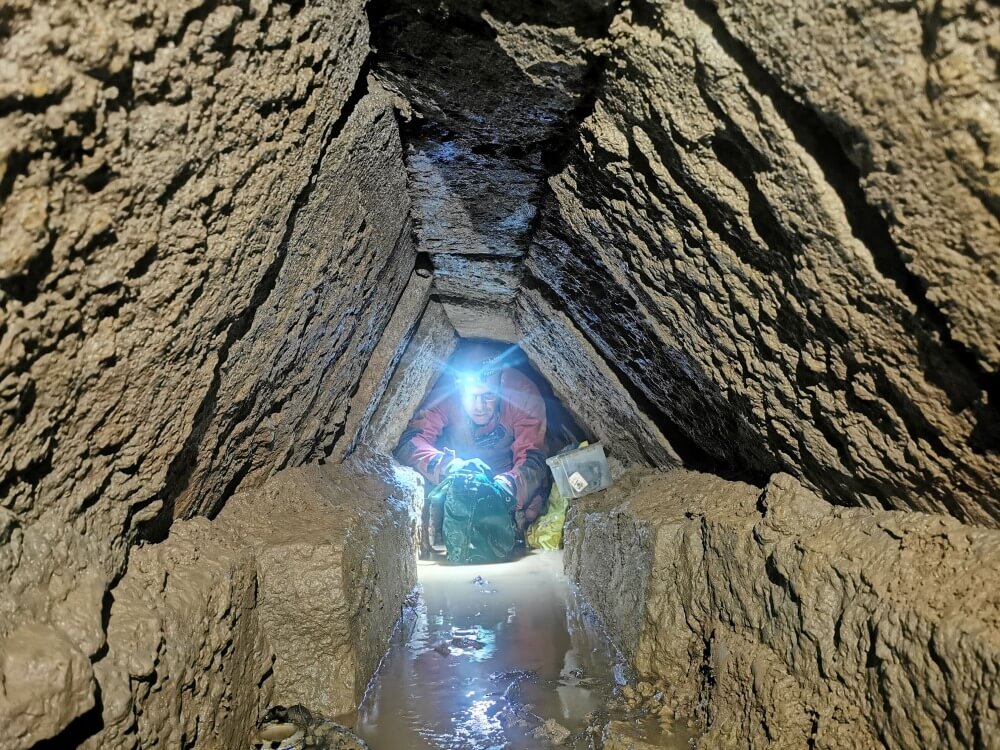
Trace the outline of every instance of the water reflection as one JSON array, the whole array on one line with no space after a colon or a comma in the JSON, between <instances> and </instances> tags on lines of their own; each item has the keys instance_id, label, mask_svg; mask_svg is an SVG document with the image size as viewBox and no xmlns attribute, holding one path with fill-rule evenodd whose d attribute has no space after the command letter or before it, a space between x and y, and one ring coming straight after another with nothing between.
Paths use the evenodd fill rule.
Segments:
<instances>
[{"instance_id":1,"label":"water reflection","mask_svg":"<svg viewBox=\"0 0 1000 750\"><path fill-rule=\"evenodd\" d=\"M553 719L575 734L566 747L589 747L583 736L591 712L604 710L614 688L616 665L611 649L581 609L563 574L559 552L536 552L512 563L484 566L423 565L418 569L423 596L410 622L398 630L388 654L359 711L356 727L374 750L438 748L465 750L537 748L545 745L530 733L544 720Z\"/></svg>"}]
</instances>

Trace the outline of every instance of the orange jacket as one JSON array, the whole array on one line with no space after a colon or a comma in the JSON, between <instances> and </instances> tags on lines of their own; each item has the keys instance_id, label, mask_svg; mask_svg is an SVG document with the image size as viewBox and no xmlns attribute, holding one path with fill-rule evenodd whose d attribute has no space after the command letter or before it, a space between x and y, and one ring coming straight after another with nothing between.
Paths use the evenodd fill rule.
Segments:
<instances>
[{"instance_id":1,"label":"orange jacket","mask_svg":"<svg viewBox=\"0 0 1000 750\"><path fill-rule=\"evenodd\" d=\"M497 413L487 425L477 427L465 414L458 391L450 382L432 392L407 426L396 450L397 459L419 471L429 482L436 484L441 480L449 462L456 457L464 459L480 458L490 466L494 475L505 475L516 489L517 507L521 508L538 493L547 480L544 450L546 419L544 402L537 388L530 379L516 369L504 368L502 372Z\"/></svg>"}]
</instances>

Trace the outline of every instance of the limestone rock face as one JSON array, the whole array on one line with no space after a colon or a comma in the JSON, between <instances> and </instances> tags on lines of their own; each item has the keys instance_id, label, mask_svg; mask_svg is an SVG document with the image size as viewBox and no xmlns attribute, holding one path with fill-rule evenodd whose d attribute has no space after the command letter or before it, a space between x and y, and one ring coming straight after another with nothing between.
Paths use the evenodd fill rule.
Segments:
<instances>
[{"instance_id":1,"label":"limestone rock face","mask_svg":"<svg viewBox=\"0 0 1000 750\"><path fill-rule=\"evenodd\" d=\"M332 453L336 441L350 428L352 437L369 404L352 401L413 267L414 256L406 196L406 179L391 99L375 81L368 82L369 93L358 102L343 124L333 124L312 181L288 224L287 253L265 298L255 309L246 333L232 342L208 407L213 410L195 450L190 454L193 466L176 512L188 515L216 510L228 490L258 484L275 470L320 459ZM387 332L389 352L399 347L405 328Z\"/></svg>"},{"instance_id":2,"label":"limestone rock face","mask_svg":"<svg viewBox=\"0 0 1000 750\"><path fill-rule=\"evenodd\" d=\"M357 390L352 399L343 430L345 435L352 436L350 441L342 440L333 454L333 458L342 460L349 452L355 450L370 427L376 411L386 395L390 380L396 372L405 376L411 363L402 366L402 359L418 332L429 303L432 281L430 272L424 268L413 272L376 346L368 360ZM391 448L382 449L386 453L391 452ZM411 408L406 416L413 413Z\"/></svg>"},{"instance_id":3,"label":"limestone rock face","mask_svg":"<svg viewBox=\"0 0 1000 750\"><path fill-rule=\"evenodd\" d=\"M74 719L94 707L94 675L90 661L54 627L44 626L32 628L25 626L14 631L4 640L0 657L6 679L0 699L0 718L5 731L0 746L4 750L28 747L55 734Z\"/></svg>"},{"instance_id":4,"label":"limestone rock face","mask_svg":"<svg viewBox=\"0 0 1000 750\"><path fill-rule=\"evenodd\" d=\"M788 475L775 475L764 491L690 471L635 477L572 507L567 535L567 568L641 673L665 679L677 707L698 717L709 730L700 743L707 747L758 746L786 748L985 747L1000 728L995 696L1000 687L1000 639L995 581L1000 574L1000 532L969 527L943 515L833 508Z\"/></svg>"},{"instance_id":5,"label":"limestone rock face","mask_svg":"<svg viewBox=\"0 0 1000 750\"><path fill-rule=\"evenodd\" d=\"M585 342L574 355L601 358L686 464L760 484L774 471L789 471L832 503L945 512L967 521L995 525L1000 517L1000 418L997 373L1000 362L1000 218L995 157L1000 91L992 77L1000 13L988 3L882 5L861 2L807 3L645 0L618 6L601 3L398 2L382 0L372 7L377 69L410 101L412 118L403 132L420 249L432 253L436 290L458 334L517 341L539 295ZM536 345L533 357L556 361L560 355Z\"/></svg>"},{"instance_id":6,"label":"limestone rock face","mask_svg":"<svg viewBox=\"0 0 1000 750\"><path fill-rule=\"evenodd\" d=\"M587 426L615 458L630 466L677 467L681 461L662 432L643 412L621 381L566 316L546 302L537 292L525 290L518 298L516 310L521 346L532 362L550 383L561 402L570 410L578 424Z\"/></svg>"},{"instance_id":7,"label":"limestone rock face","mask_svg":"<svg viewBox=\"0 0 1000 750\"><path fill-rule=\"evenodd\" d=\"M258 575L253 552L203 518L174 524L166 541L132 550L126 575L115 588L108 626L108 654L95 667L101 689L104 729L83 746L92 750L152 750L190 746L209 749L245 747L249 730L269 702L273 681L269 676L273 658L258 612Z\"/></svg>"},{"instance_id":8,"label":"limestone rock face","mask_svg":"<svg viewBox=\"0 0 1000 750\"><path fill-rule=\"evenodd\" d=\"M1000 9L994 4L959 2L891 8L850 4L757 2L751 4L720 0L715 25L727 35L731 47L744 46L761 65L760 74L781 82L782 87L815 110L852 163L851 167L867 202L879 212L906 268L884 269L909 294L919 297L926 286L926 300L915 300L921 314L934 307L948 323L949 335L966 347L988 373L1000 370L1000 302L995 271L1000 267L1000 85L991 71L996 59Z\"/></svg>"},{"instance_id":9,"label":"limestone rock face","mask_svg":"<svg viewBox=\"0 0 1000 750\"><path fill-rule=\"evenodd\" d=\"M383 654L404 598L416 582L416 556L413 544L414 489L404 484L384 482L377 473L393 481L388 462L377 462L375 474L364 474L336 464L312 465L280 472L261 487L238 494L225 507L214 523L254 550L259 572L258 610L262 625L274 650L274 701L284 705L300 704L330 716L354 711Z\"/></svg>"},{"instance_id":10,"label":"limestone rock face","mask_svg":"<svg viewBox=\"0 0 1000 750\"><path fill-rule=\"evenodd\" d=\"M8 668L17 643L48 643L31 674L52 676L51 693L35 691L48 706L45 722L17 741L19 747L57 732L95 702L89 668L104 648L102 602L110 581L122 574L128 547L154 521L160 535L174 512L208 512L239 486L261 482L271 470L323 456L337 440L357 381L413 265L403 166L391 99L360 72L370 49L362 0L300 3L142 0L6 4L4 8L0 61L0 417L0 644ZM16 702L4 702L4 725L21 721L7 712ZM0 686L22 679L2 673Z\"/></svg>"},{"instance_id":11,"label":"limestone rock face","mask_svg":"<svg viewBox=\"0 0 1000 750\"><path fill-rule=\"evenodd\" d=\"M378 73L409 99L413 117L406 127L406 156L419 248L433 256L436 289L461 335L514 340L508 312L519 283L522 263L551 163L574 119L589 80L597 69L598 36L603 34L613 5L607 0L490 2L482 0L380 0L371 7Z\"/></svg>"},{"instance_id":12,"label":"limestone rock face","mask_svg":"<svg viewBox=\"0 0 1000 750\"><path fill-rule=\"evenodd\" d=\"M3 748L26 747L66 720L65 713L92 710L94 677L100 688L98 731L82 743L86 750L140 750L191 746L208 750L244 747L263 710L273 703L303 703L336 715L352 711L378 664L405 597L415 583L414 486L408 478L396 480L388 460L362 451L347 465L314 465L280 472L259 488L238 493L214 522L203 518L175 522L166 541L133 548L126 573L113 589L107 629L107 651L93 666L53 628L41 636L16 631L6 641L5 659L9 676L0 709L10 718ZM58 682L30 665L61 666ZM79 694L90 701L78 707L67 696Z\"/></svg>"},{"instance_id":13,"label":"limestone rock face","mask_svg":"<svg viewBox=\"0 0 1000 750\"><path fill-rule=\"evenodd\" d=\"M457 344L456 333L440 302L432 301L427 305L411 338L378 403L376 412L365 426L361 437L364 443L385 454L392 453L407 424L432 387L443 363L447 362Z\"/></svg>"},{"instance_id":14,"label":"limestone rock face","mask_svg":"<svg viewBox=\"0 0 1000 750\"><path fill-rule=\"evenodd\" d=\"M987 54L997 14L985 5L930 13L849 4L718 3L694 1L632 4L612 21L610 62L565 168L550 180L551 191L532 241L525 283L541 283L602 356L615 363L666 423L690 439L704 466L725 467L755 481L778 469L794 474L832 502L946 512L965 520L994 525L1000 518L998 416L995 384L1000 233L986 150L996 126L996 82L979 81L974 62ZM938 80L957 75L954 91Z\"/></svg>"}]
</instances>

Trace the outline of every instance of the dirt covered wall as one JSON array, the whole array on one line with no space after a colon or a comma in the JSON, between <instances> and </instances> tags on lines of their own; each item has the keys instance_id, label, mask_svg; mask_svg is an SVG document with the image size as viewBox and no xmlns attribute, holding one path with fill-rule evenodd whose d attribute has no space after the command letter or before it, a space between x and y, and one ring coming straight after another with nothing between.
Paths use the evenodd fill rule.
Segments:
<instances>
[{"instance_id":1,"label":"dirt covered wall","mask_svg":"<svg viewBox=\"0 0 1000 750\"><path fill-rule=\"evenodd\" d=\"M1000 630L995 582L1000 574L1000 532L965 526L946 515L834 508L786 474L775 475L764 489L680 469L666 474L632 475L610 490L580 501L571 509L566 541L566 569L601 616L613 638L644 678L661 680L678 715L694 717L707 731L699 747L846 748L992 748L1000 723L996 699L1000 684Z\"/></svg>"},{"instance_id":2,"label":"dirt covered wall","mask_svg":"<svg viewBox=\"0 0 1000 750\"><path fill-rule=\"evenodd\" d=\"M991 3L739 2L708 0L643 0L625 4L609 26L607 62L566 163L552 178L529 253L525 286L538 285L645 398L665 429L689 437L688 464L759 481L775 470L788 471L836 503L947 512L967 521L995 525L1000 517L1000 449L997 333L1000 329L1000 205L996 161L1000 96L995 74L1000 10Z\"/></svg>"},{"instance_id":3,"label":"dirt covered wall","mask_svg":"<svg viewBox=\"0 0 1000 750\"><path fill-rule=\"evenodd\" d=\"M436 289L459 335L529 337L516 323L541 303L565 316L587 359L598 356L687 466L761 484L774 471L788 471L833 503L946 512L963 520L995 526L1000 518L1000 350L1000 196L996 162L1000 92L995 75L1000 11L992 2L948 2L653 0L567 2L563 0L377 0L372 6L377 70L408 98L414 115L403 131L421 249L432 255ZM555 347L535 358L560 360Z\"/></svg>"},{"instance_id":4,"label":"dirt covered wall","mask_svg":"<svg viewBox=\"0 0 1000 750\"><path fill-rule=\"evenodd\" d=\"M81 747L85 750L231 750L250 746L250 733L268 705L302 703L327 716L352 712L378 665L407 593L415 585L414 513L416 484L403 472L395 472L388 460L368 453L364 460L298 467L278 472L259 487L238 492L216 519L197 518L173 523L167 540L133 549L126 574L114 589L107 630L107 653L94 665L100 689L100 715L77 722L75 730L52 741L59 748Z\"/></svg>"},{"instance_id":5,"label":"dirt covered wall","mask_svg":"<svg viewBox=\"0 0 1000 750\"><path fill-rule=\"evenodd\" d=\"M276 469L317 459L340 439L351 395L413 266L404 173L392 99L367 77L368 28L362 2L70 1L39 3L13 1L0 6L0 437L0 726L22 728L0 740L4 748L29 746L100 710L92 663L103 659L110 586L123 572L128 548L147 529L160 534L173 515L211 512L231 492L260 482Z\"/></svg>"}]
</instances>

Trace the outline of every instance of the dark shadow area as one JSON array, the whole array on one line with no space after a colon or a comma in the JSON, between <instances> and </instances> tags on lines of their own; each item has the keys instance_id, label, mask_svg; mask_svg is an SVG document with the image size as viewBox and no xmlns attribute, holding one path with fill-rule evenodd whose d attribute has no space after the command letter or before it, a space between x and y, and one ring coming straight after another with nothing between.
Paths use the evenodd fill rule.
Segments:
<instances>
[{"instance_id":1,"label":"dark shadow area","mask_svg":"<svg viewBox=\"0 0 1000 750\"><path fill-rule=\"evenodd\" d=\"M468 237L456 236L455 226L468 222L490 255L517 256L525 252L546 178L560 169L580 121L590 112L605 60L579 47L568 56L539 48L510 50L496 29L521 24L573 33L582 39L604 37L616 6L611 0L545 0L541 2L491 2L487 0L376 0L368 7L377 74L406 95L417 116L400 123L423 248L431 252L469 252Z\"/></svg>"},{"instance_id":2,"label":"dark shadow area","mask_svg":"<svg viewBox=\"0 0 1000 750\"><path fill-rule=\"evenodd\" d=\"M563 309L576 323L597 351L621 353L619 357L605 359L640 408L670 441L687 468L762 486L778 466L767 446L761 442L747 422L752 406L741 401L738 393L723 394L695 360L678 349L662 349L653 344L660 338L640 308L638 301L616 283L597 284L595 280L613 278L613 274L595 254L574 252L575 235L552 206L546 206L545 228L534 236L535 251L549 259L544 279L526 275L525 285L542 293L556 309ZM590 186L591 173L581 170L579 179L584 193ZM653 299L643 300L646 309L657 309ZM608 244L619 244L618 237L602 236Z\"/></svg>"},{"instance_id":3,"label":"dark shadow area","mask_svg":"<svg viewBox=\"0 0 1000 750\"><path fill-rule=\"evenodd\" d=\"M100 686L95 685L95 706L75 719L61 732L55 736L37 743L30 750L68 750L78 747L104 729L103 715L103 704Z\"/></svg>"}]
</instances>

